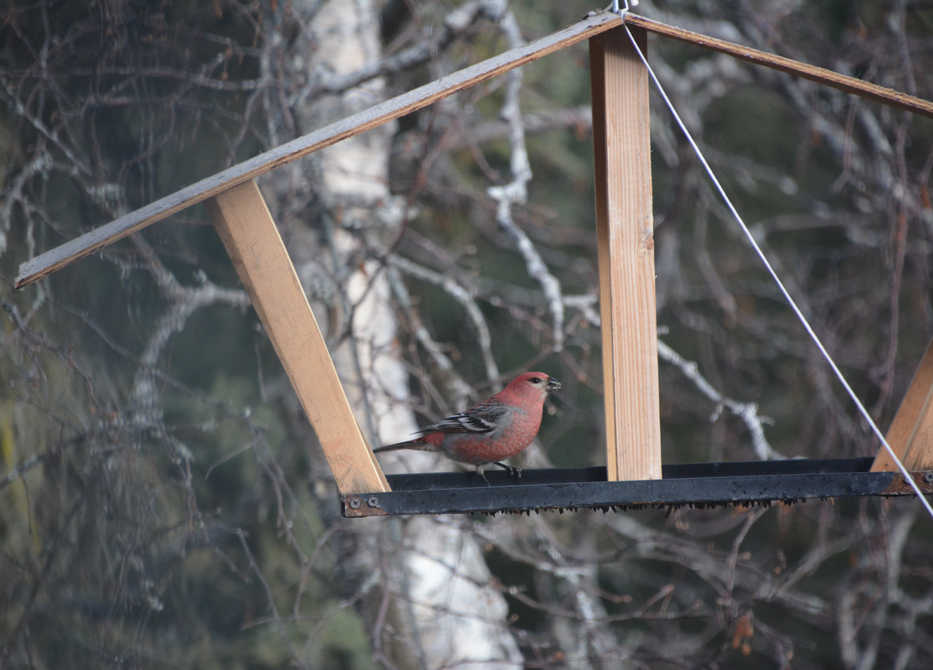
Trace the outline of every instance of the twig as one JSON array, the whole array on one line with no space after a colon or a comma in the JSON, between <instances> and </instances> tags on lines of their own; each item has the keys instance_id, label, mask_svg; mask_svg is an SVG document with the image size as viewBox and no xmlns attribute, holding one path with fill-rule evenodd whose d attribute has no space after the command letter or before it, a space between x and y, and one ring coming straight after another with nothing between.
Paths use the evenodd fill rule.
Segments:
<instances>
[{"instance_id":1,"label":"twig","mask_svg":"<svg viewBox=\"0 0 933 670\"><path fill-rule=\"evenodd\" d=\"M685 359L669 346L659 339L658 344L658 353L660 358L678 368L694 385L703 395L716 404L716 410L710 419L715 420L724 407L742 420L748 428L752 437L752 444L756 454L760 460L780 459L787 458L771 447L765 435L763 424L771 421L766 417L759 415L757 404L753 403L743 403L722 395L699 371L696 363Z\"/></svg>"},{"instance_id":2,"label":"twig","mask_svg":"<svg viewBox=\"0 0 933 670\"><path fill-rule=\"evenodd\" d=\"M472 292L448 276L442 275L412 261L396 255L392 255L388 259L389 263L403 272L438 286L447 292L463 306L476 331L478 345L485 365L487 377L490 381L499 379L499 371L491 351L491 337L485 318L475 300Z\"/></svg>"},{"instance_id":3,"label":"twig","mask_svg":"<svg viewBox=\"0 0 933 670\"><path fill-rule=\"evenodd\" d=\"M541 284L552 316L552 337L554 350L559 351L563 349L564 338L563 334L564 312L560 283L549 271L531 240L513 221L511 209L512 205L527 202L527 185L532 176L524 134L524 129L519 100L522 78L521 70L513 69L508 73L504 104L500 115L509 123L510 163L512 181L504 186L493 186L486 190L489 196L497 201L497 223L512 238L525 261L529 274ZM513 14L509 11L500 24L513 48L520 45L523 41Z\"/></svg>"}]
</instances>

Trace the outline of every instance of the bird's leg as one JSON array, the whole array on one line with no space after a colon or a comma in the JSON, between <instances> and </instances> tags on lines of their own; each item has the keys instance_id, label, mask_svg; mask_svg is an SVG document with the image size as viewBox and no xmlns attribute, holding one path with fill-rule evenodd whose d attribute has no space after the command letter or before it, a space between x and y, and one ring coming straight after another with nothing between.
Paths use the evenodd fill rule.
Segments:
<instances>
[{"instance_id":1,"label":"bird's leg","mask_svg":"<svg viewBox=\"0 0 933 670\"><path fill-rule=\"evenodd\" d=\"M512 466L495 460L494 464L499 466L505 469L510 477L511 478L517 480L522 478L522 472L521 468Z\"/></svg>"},{"instance_id":2,"label":"bird's leg","mask_svg":"<svg viewBox=\"0 0 933 670\"><path fill-rule=\"evenodd\" d=\"M486 477L481 465L477 465L475 471L483 480L487 486L492 486Z\"/></svg>"}]
</instances>

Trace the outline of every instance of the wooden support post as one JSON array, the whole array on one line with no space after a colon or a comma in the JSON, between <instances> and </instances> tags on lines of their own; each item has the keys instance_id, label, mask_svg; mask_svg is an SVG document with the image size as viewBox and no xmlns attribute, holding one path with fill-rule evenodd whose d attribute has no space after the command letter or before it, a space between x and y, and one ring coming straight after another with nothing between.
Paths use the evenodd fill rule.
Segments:
<instances>
[{"instance_id":1,"label":"wooden support post","mask_svg":"<svg viewBox=\"0 0 933 670\"><path fill-rule=\"evenodd\" d=\"M933 469L933 342L931 342L915 373L914 377L904 397L886 436L887 441L908 470L913 471ZM885 448L882 445L872 466L872 471L895 471L897 467Z\"/></svg>"},{"instance_id":2,"label":"wooden support post","mask_svg":"<svg viewBox=\"0 0 933 670\"><path fill-rule=\"evenodd\" d=\"M372 452L366 443L354 417L317 323L280 235L255 181L249 181L220 194L208 201L214 224L285 369L320 442L341 494L390 491L390 487Z\"/></svg>"},{"instance_id":3,"label":"wooden support post","mask_svg":"<svg viewBox=\"0 0 933 670\"><path fill-rule=\"evenodd\" d=\"M608 475L608 480L661 479L661 455L650 153L649 76L623 29L617 28L590 40L597 227ZM642 49L646 49L646 32L637 28L631 30Z\"/></svg>"}]
</instances>

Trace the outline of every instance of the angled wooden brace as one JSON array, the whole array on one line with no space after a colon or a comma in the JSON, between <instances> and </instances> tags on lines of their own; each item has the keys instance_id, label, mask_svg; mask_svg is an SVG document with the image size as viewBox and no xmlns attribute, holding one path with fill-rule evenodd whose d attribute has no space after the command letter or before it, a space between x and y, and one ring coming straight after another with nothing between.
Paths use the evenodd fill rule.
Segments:
<instances>
[{"instance_id":1,"label":"angled wooden brace","mask_svg":"<svg viewBox=\"0 0 933 670\"><path fill-rule=\"evenodd\" d=\"M933 341L931 341L919 365L886 435L886 440L909 471L933 470ZM872 471L896 471L897 467L886 449L882 446L878 453L872 466Z\"/></svg>"},{"instance_id":2,"label":"angled wooden brace","mask_svg":"<svg viewBox=\"0 0 933 670\"><path fill-rule=\"evenodd\" d=\"M651 174L649 84L648 73L634 49L624 28L616 28L589 40L595 167L596 209L608 480L661 479L661 450ZM646 32L638 27L631 29L643 52L646 47Z\"/></svg>"},{"instance_id":3,"label":"angled wooden brace","mask_svg":"<svg viewBox=\"0 0 933 670\"><path fill-rule=\"evenodd\" d=\"M306 414L314 428L341 494L369 492L387 492L391 490L355 419L320 330L278 230L255 181L251 180L217 195L207 202L215 227L278 355Z\"/></svg>"}]
</instances>

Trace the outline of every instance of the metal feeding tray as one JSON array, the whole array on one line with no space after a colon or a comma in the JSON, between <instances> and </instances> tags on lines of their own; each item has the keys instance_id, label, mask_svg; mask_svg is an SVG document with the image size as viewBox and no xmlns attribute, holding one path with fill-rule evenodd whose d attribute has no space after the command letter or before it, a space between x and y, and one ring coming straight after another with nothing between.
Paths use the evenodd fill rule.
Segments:
<instances>
[{"instance_id":1,"label":"metal feeding tray","mask_svg":"<svg viewBox=\"0 0 933 670\"><path fill-rule=\"evenodd\" d=\"M468 513L519 513L542 510L564 511L581 509L616 510L657 508L768 505L776 502L791 503L815 498L914 495L903 476L896 472L869 472L874 458L732 462L665 465L661 480L606 481L606 467L525 470L517 481L501 470L487 472L488 485L476 472L454 472L388 475L391 492L341 495L343 516L352 518L373 516ZM924 493L933 493L933 470L912 473Z\"/></svg>"}]
</instances>

